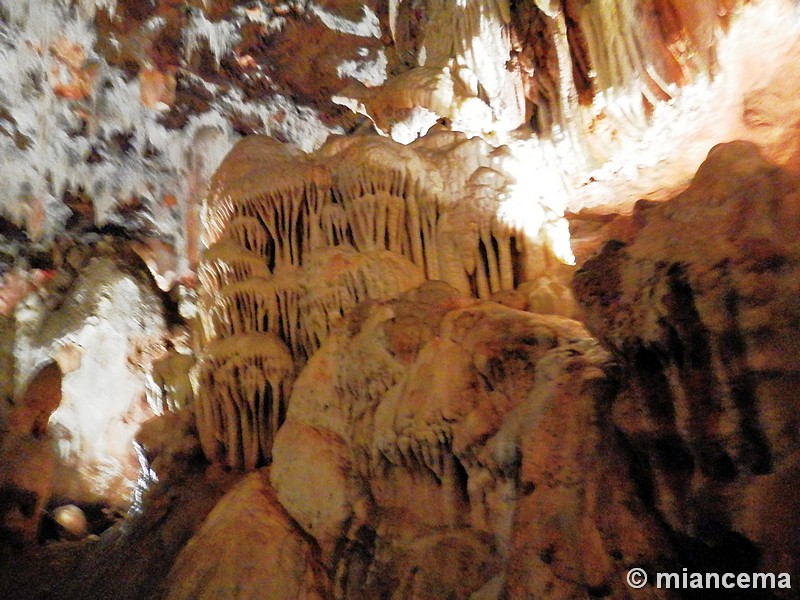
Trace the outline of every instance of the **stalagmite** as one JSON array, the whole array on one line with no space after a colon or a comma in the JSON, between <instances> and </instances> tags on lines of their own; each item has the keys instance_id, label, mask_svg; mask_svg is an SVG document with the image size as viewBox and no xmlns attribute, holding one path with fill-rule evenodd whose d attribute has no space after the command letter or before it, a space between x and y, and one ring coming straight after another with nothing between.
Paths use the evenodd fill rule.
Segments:
<instances>
[{"instance_id":1,"label":"stalagmite","mask_svg":"<svg viewBox=\"0 0 800 600\"><path fill-rule=\"evenodd\" d=\"M269 333L252 333L213 341L207 345L194 371L196 395L195 409L198 432L203 450L207 457L235 468L252 468L270 461L272 441L284 417L294 375L294 365L291 355L278 337Z\"/></svg>"}]
</instances>

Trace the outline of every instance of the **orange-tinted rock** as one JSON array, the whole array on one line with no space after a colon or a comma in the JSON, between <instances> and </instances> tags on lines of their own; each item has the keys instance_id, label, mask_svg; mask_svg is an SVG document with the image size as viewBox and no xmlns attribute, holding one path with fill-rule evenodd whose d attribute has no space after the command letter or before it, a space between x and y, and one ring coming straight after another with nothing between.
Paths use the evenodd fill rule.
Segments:
<instances>
[{"instance_id":1,"label":"orange-tinted rock","mask_svg":"<svg viewBox=\"0 0 800 600\"><path fill-rule=\"evenodd\" d=\"M16 545L35 542L43 510L52 492L52 480L56 458L49 439L30 435L6 435L0 444L0 549L8 544Z\"/></svg>"},{"instance_id":2,"label":"orange-tinted rock","mask_svg":"<svg viewBox=\"0 0 800 600\"><path fill-rule=\"evenodd\" d=\"M775 532L796 530L791 512L800 497L791 479L799 449L797 331L800 326L800 216L796 195L800 180L765 160L754 145L740 141L714 147L686 192L643 213L639 230L628 243L609 243L597 258L587 262L575 280L575 292L585 311L588 325L620 358L626 367L625 385L613 409L613 420L644 467L643 480L656 512L678 540L685 559L710 571L788 571L795 579L800 573L797 550L786 552L797 540Z\"/></svg>"},{"instance_id":3,"label":"orange-tinted rock","mask_svg":"<svg viewBox=\"0 0 800 600\"><path fill-rule=\"evenodd\" d=\"M7 418L7 426L9 430L9 435L29 435L40 436L46 433L49 418L62 401L62 371L56 363L51 362L38 370L31 378L23 394L14 402L14 406Z\"/></svg>"},{"instance_id":4,"label":"orange-tinted rock","mask_svg":"<svg viewBox=\"0 0 800 600\"><path fill-rule=\"evenodd\" d=\"M167 110L175 103L175 95L176 81L174 75L162 72L156 69L142 69L139 74L140 92L140 96L142 104L149 108L156 110Z\"/></svg>"},{"instance_id":5,"label":"orange-tinted rock","mask_svg":"<svg viewBox=\"0 0 800 600\"><path fill-rule=\"evenodd\" d=\"M317 549L294 523L278 501L268 482L268 472L258 471L250 474L223 498L208 516L202 526L180 554L168 577L169 589L166 597L170 600L236 600L268 598L272 600L321 600L330 597L328 579L317 558Z\"/></svg>"},{"instance_id":6,"label":"orange-tinted rock","mask_svg":"<svg viewBox=\"0 0 800 600\"><path fill-rule=\"evenodd\" d=\"M623 591L625 570L629 564L665 565L672 550L657 521L649 516L626 472L628 456L616 441L608 411L614 390L607 356L578 323L561 317L536 315L463 297L441 282L430 282L392 301L364 305L343 320L313 357L295 382L286 422L276 438L271 478L281 502L307 533L319 541L326 565L337 573L337 593L342 597L466 598L504 588L511 598L542 597L555 590L564 597L582 597L604 590Z\"/></svg>"}]
</instances>

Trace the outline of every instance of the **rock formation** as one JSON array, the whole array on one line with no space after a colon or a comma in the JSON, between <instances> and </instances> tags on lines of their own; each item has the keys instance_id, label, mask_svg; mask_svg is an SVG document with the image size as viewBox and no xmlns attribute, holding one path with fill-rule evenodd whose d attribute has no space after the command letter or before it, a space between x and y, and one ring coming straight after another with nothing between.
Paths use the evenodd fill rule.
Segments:
<instances>
[{"instance_id":1,"label":"rock formation","mask_svg":"<svg viewBox=\"0 0 800 600\"><path fill-rule=\"evenodd\" d=\"M51 415L58 407L62 399L62 372L55 363L51 362L44 365L33 374L23 393L6 407L0 446L0 487L2 498L0 520L0 535L15 544L35 541L42 512L52 493L52 479L56 458L47 437L48 421Z\"/></svg>"},{"instance_id":2,"label":"rock formation","mask_svg":"<svg viewBox=\"0 0 800 600\"><path fill-rule=\"evenodd\" d=\"M329 597L329 583L313 546L292 521L275 497L275 493L269 486L267 473L262 471L249 474L221 500L208 516L200 529L182 551L168 577L172 583L166 598L173 600L189 599L194 600L234 597L244 599L268 598L292 600L322 600ZM253 528L254 521L259 523L258 528Z\"/></svg>"},{"instance_id":3,"label":"rock formation","mask_svg":"<svg viewBox=\"0 0 800 600\"><path fill-rule=\"evenodd\" d=\"M285 0L88 0L56 2L0 0L0 153L4 158L0 215L0 596L12 598L292 598L337 599L708 598L717 591L659 586L656 573L774 573L774 589L735 590L730 597L793 598L800 583L797 392L798 267L800 258L799 9L792 0L560 0ZM626 576L638 567L651 581L635 590Z\"/></svg>"},{"instance_id":4,"label":"rock formation","mask_svg":"<svg viewBox=\"0 0 800 600\"><path fill-rule=\"evenodd\" d=\"M536 315L463 297L445 283L430 282L391 302L369 304L347 318L312 358L296 382L286 422L276 438L271 478L279 499L296 521L319 543L323 559L333 573L336 597L357 597L359 590L368 590L368 597L465 597L487 586L506 585L516 598L548 592L560 575L538 559L552 543L551 552L569 552L562 544L574 534L556 529L544 537L538 515L587 514L586 535L602 526L592 518L595 500L584 500L585 488L609 485L601 465L608 460L619 462L618 447L605 440L611 423L602 414L611 401L614 386L603 370L610 367L609 358L577 323L561 317ZM650 550L632 534L630 544L620 542L625 556L611 559L601 542L585 565L569 563L578 573L567 590L575 594L621 583L617 575L628 561L655 560L664 549ZM630 506L619 511L630 520L643 513L629 484L617 492ZM646 520L635 529L642 538L658 529ZM308 483L324 481L324 494ZM574 421L574 434L565 432ZM556 430L565 435L556 443Z\"/></svg>"},{"instance_id":5,"label":"rock formation","mask_svg":"<svg viewBox=\"0 0 800 600\"><path fill-rule=\"evenodd\" d=\"M790 571L797 578L796 532L791 515L799 500L791 480L797 463L796 360L798 227L797 177L766 161L753 144L738 142L714 147L687 190L665 205L642 204L634 214L635 232L629 240L609 242L597 257L587 262L575 280L576 294L586 310L587 324L627 367L623 386L613 408L613 421L628 441L641 469L642 484L653 508L697 570Z\"/></svg>"}]
</instances>

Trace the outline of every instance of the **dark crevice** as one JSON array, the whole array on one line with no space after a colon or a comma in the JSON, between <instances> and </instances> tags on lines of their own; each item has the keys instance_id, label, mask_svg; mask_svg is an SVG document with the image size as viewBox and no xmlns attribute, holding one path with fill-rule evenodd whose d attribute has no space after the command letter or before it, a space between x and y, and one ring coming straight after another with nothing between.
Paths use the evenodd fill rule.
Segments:
<instances>
[{"instance_id":1,"label":"dark crevice","mask_svg":"<svg viewBox=\"0 0 800 600\"><path fill-rule=\"evenodd\" d=\"M694 294L681 264L673 264L667 272L669 290L665 303L669 311L669 321L672 327L668 331L668 344L672 347L680 348L681 364L678 369L678 375L684 394L688 416L688 442L701 472L710 479L727 482L736 478L736 468L733 461L726 451L721 440L717 438L718 424L722 411L718 393L719 385L714 374L711 335L703 323L695 303Z\"/></svg>"},{"instance_id":2,"label":"dark crevice","mask_svg":"<svg viewBox=\"0 0 800 600\"><path fill-rule=\"evenodd\" d=\"M650 415L654 420L674 427L675 415L674 403L669 382L664 372L663 366L657 352L649 348L643 347L637 347L630 362L633 366L633 372L642 397L647 401Z\"/></svg>"},{"instance_id":3,"label":"dark crevice","mask_svg":"<svg viewBox=\"0 0 800 600\"><path fill-rule=\"evenodd\" d=\"M765 474L772 471L772 456L765 435L759 424L755 376L747 365L747 345L738 323L740 298L735 291L731 289L724 299L727 331L720 337L719 346L720 358L728 381L730 397L739 413L739 425L743 442L740 452L739 461L754 474Z\"/></svg>"}]
</instances>

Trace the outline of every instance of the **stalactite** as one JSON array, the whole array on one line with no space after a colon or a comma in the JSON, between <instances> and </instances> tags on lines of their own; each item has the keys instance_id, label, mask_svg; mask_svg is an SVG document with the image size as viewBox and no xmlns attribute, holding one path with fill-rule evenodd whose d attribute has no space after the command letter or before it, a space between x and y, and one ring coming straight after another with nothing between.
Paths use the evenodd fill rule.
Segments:
<instances>
[{"instance_id":1,"label":"stalactite","mask_svg":"<svg viewBox=\"0 0 800 600\"><path fill-rule=\"evenodd\" d=\"M630 128L633 132L640 131L647 125L647 119L643 99L653 106L672 97L677 87L693 81L699 73L713 74L716 65L715 38L723 17L714 10L713 3L686 3L669 0L594 0L583 6L578 17L580 29L584 32L592 67L594 71L597 91L605 96L606 105L614 107L615 115L621 126Z\"/></svg>"},{"instance_id":2,"label":"stalactite","mask_svg":"<svg viewBox=\"0 0 800 600\"><path fill-rule=\"evenodd\" d=\"M256 377L265 367L254 358L245 365L226 355L239 339L256 340L261 334L283 340L293 363L301 366L319 348L339 319L362 301L389 299L429 279L445 281L482 299L515 287L533 273L541 275L549 252L538 247L547 243L543 231L563 217L543 205L522 182L521 176L505 171L514 152L510 149L495 150L482 140L451 133L429 135L405 147L382 136L333 140L312 156L293 153L273 141L243 140L222 163L206 201L207 239L218 239L203 254L198 272L201 286L199 314L206 351L195 371L195 388L206 456L230 465L248 467L267 459L272 437L252 430L265 420L275 424L278 404L264 405L271 391L256 392ZM502 211L512 206L510 221ZM255 398L251 407L242 398Z\"/></svg>"},{"instance_id":3,"label":"stalactite","mask_svg":"<svg viewBox=\"0 0 800 600\"><path fill-rule=\"evenodd\" d=\"M252 333L213 341L207 345L194 371L196 394L195 410L197 427L202 447L206 456L235 468L251 469L270 461L273 438L284 417L294 375L294 365L291 355L278 337L268 333Z\"/></svg>"},{"instance_id":4,"label":"stalactite","mask_svg":"<svg viewBox=\"0 0 800 600\"><path fill-rule=\"evenodd\" d=\"M505 147L495 150L479 139L467 139L462 135L447 133L428 136L406 147L379 137L351 140L335 139L314 155L304 155L295 174L273 173L274 169L286 169L289 153L282 154L272 141L266 145L268 157L275 165L264 163L257 179L219 175L215 180L231 182L236 190L217 189L217 196L238 198L241 206L233 211L236 216L221 227L230 243L235 240L249 260L260 254L269 266L304 266L304 255L332 245L351 245L358 251L386 250L404 256L423 272L427 279L444 279L461 290L483 298L514 287L543 269L532 264L543 256L524 240L530 235L540 244L552 243L546 232L563 219L559 212L529 201L522 194L532 194L503 169L514 153ZM280 332L294 352L304 357L310 348L284 325ZM200 269L210 288L219 289L221 276L211 277L209 265ZM252 169L235 164L239 172L250 173ZM509 221L503 211L514 213ZM250 148L260 148L261 144L249 144ZM250 164L259 162L250 155ZM221 251L214 248L212 258ZM327 181L327 189L318 185Z\"/></svg>"},{"instance_id":5,"label":"stalactite","mask_svg":"<svg viewBox=\"0 0 800 600\"><path fill-rule=\"evenodd\" d=\"M281 260L299 260L300 249L291 237L287 238L285 234L278 240L274 234L275 214L265 210L269 206L285 220L316 211L330 189L329 172L323 167L315 163L312 158L267 136L249 136L237 144L223 161L211 181L204 205L203 225L205 229L204 244L209 245L217 241L233 218L238 216L259 217L275 241L277 254Z\"/></svg>"},{"instance_id":6,"label":"stalactite","mask_svg":"<svg viewBox=\"0 0 800 600\"><path fill-rule=\"evenodd\" d=\"M224 239L229 239L248 251L264 256L267 263L274 262L274 250L271 246L274 242L266 229L257 218L241 216L232 219L225 228L224 233Z\"/></svg>"},{"instance_id":7,"label":"stalactite","mask_svg":"<svg viewBox=\"0 0 800 600\"><path fill-rule=\"evenodd\" d=\"M398 29L398 19L403 9L404 0L392 0L389 7L389 26L398 54L408 58L407 62L411 68L396 75L379 87L350 86L336 97L335 101L369 117L379 131L405 144L427 132L439 116L448 119L454 129L474 134L490 136L499 131L506 132L516 128L525 121L524 95L520 73L506 67L511 55L509 24L511 18L508 0L475 0L468 2L452 0L433 0L426 3L424 25L418 37Z\"/></svg>"},{"instance_id":8,"label":"stalactite","mask_svg":"<svg viewBox=\"0 0 800 600\"><path fill-rule=\"evenodd\" d=\"M452 65L453 73L472 95L483 100L493 109L495 120L510 129L519 125L525 117L519 76L505 68L511 51L508 27L510 20L509 0L483 0L461 3L450 0L434 0L428 4L429 25L426 30L422 51L424 58L420 64L436 66Z\"/></svg>"},{"instance_id":9,"label":"stalactite","mask_svg":"<svg viewBox=\"0 0 800 600\"><path fill-rule=\"evenodd\" d=\"M246 280L224 285L215 296L210 299L210 304L205 311L210 317L209 321L210 329L206 331L207 338L212 339L271 330L268 325L270 317L274 320L277 316L274 291L268 279L262 278L251 278Z\"/></svg>"},{"instance_id":10,"label":"stalactite","mask_svg":"<svg viewBox=\"0 0 800 600\"><path fill-rule=\"evenodd\" d=\"M267 264L262 255L242 249L226 240L213 245L203 252L201 263L198 269L198 278L203 289L208 293L214 294L225 285L236 282L243 281L251 277L267 277L270 273Z\"/></svg>"},{"instance_id":11,"label":"stalactite","mask_svg":"<svg viewBox=\"0 0 800 600\"><path fill-rule=\"evenodd\" d=\"M146 393L148 404L156 414L163 414L169 412L176 412L190 406L193 402L193 391L189 375L191 369L195 361L193 356L186 354L181 354L172 347L162 359L154 362L152 372L149 379L146 383Z\"/></svg>"},{"instance_id":12,"label":"stalactite","mask_svg":"<svg viewBox=\"0 0 800 600\"><path fill-rule=\"evenodd\" d=\"M307 359L308 355L302 342L303 338L303 332L301 326L300 302L304 294L303 287L303 272L299 267L287 266L277 270L269 282L275 302L271 309L276 311L275 318L269 320L270 331L285 341L296 361L301 364Z\"/></svg>"}]
</instances>

